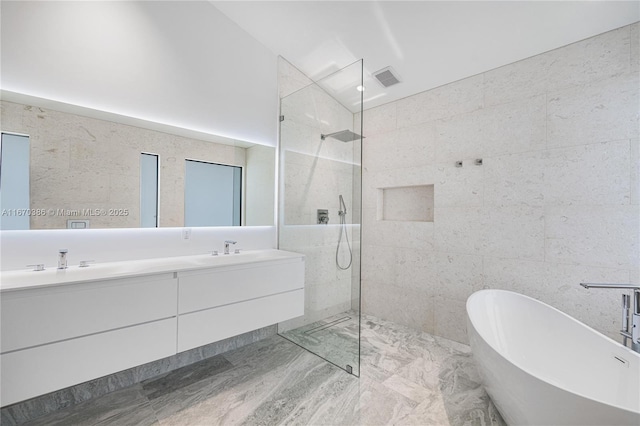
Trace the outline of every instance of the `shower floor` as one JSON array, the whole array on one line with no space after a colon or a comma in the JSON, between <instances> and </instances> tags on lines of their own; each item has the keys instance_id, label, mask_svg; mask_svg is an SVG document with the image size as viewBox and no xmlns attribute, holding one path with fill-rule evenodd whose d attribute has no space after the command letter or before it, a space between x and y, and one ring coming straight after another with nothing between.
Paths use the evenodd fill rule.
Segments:
<instances>
[{"instance_id":1,"label":"shower floor","mask_svg":"<svg viewBox=\"0 0 640 426\"><path fill-rule=\"evenodd\" d=\"M350 366L354 375L359 375L359 313L355 311L347 311L307 325L283 332L279 334L292 342L320 356L326 360L348 371Z\"/></svg>"}]
</instances>

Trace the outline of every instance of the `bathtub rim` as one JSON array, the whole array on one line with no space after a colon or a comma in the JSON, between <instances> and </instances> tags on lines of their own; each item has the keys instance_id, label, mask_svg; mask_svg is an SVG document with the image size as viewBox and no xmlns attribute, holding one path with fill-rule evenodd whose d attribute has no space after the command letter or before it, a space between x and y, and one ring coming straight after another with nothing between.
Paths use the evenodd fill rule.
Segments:
<instances>
[{"instance_id":1,"label":"bathtub rim","mask_svg":"<svg viewBox=\"0 0 640 426\"><path fill-rule=\"evenodd\" d=\"M507 293L533 301L561 314L565 317L585 328L590 332L596 334L621 348L625 349L634 357L638 358L640 364L640 354L627 347L580 321L568 314L546 303L534 298L514 291L499 289L482 289L471 294L467 299L465 306L468 320L474 331L482 340L486 344L501 357L506 360L515 367L532 377L551 386L562 389L564 391L595 402L606 405L638 415L640 415L640 407L637 411L612 403L596 399L581 392L577 392L566 388L555 383L551 383L543 378L537 376L528 369L513 361L486 340L484 336L478 331L476 324L469 313L469 305L476 294L494 292L503 293Z\"/></svg>"}]
</instances>

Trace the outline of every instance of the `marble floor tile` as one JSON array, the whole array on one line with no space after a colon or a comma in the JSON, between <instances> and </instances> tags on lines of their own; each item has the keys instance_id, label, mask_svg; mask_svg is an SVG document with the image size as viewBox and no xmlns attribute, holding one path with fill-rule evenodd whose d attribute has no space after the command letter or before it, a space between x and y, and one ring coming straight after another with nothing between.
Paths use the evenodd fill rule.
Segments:
<instances>
[{"instance_id":1,"label":"marble floor tile","mask_svg":"<svg viewBox=\"0 0 640 426\"><path fill-rule=\"evenodd\" d=\"M142 388L149 401L171 393L179 389L201 381L227 370L233 368L233 364L221 355L218 355L188 366L183 367L173 371L151 379L142 382Z\"/></svg>"},{"instance_id":2,"label":"marble floor tile","mask_svg":"<svg viewBox=\"0 0 640 426\"><path fill-rule=\"evenodd\" d=\"M194 364L38 419L30 425L199 425L426 425L451 426L480 425L503 426L504 422L481 386L468 346L436 337L363 314L361 334L361 375L359 379L280 336L273 336ZM311 341L319 347L339 345L340 339L358 339L357 324L345 322L341 327L332 327L322 331L325 341L316 336Z\"/></svg>"},{"instance_id":3,"label":"marble floor tile","mask_svg":"<svg viewBox=\"0 0 640 426\"><path fill-rule=\"evenodd\" d=\"M30 426L87 425L115 426L136 425L146 426L159 425L156 415L143 393L140 385L135 385L85 402L68 409L59 411L24 424Z\"/></svg>"}]
</instances>

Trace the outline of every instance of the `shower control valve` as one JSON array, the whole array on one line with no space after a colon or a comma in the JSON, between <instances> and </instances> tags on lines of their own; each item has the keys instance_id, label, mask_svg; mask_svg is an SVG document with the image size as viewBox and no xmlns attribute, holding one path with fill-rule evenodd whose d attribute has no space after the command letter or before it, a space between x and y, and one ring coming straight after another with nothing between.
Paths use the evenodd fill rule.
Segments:
<instances>
[{"instance_id":1,"label":"shower control valve","mask_svg":"<svg viewBox=\"0 0 640 426\"><path fill-rule=\"evenodd\" d=\"M317 212L317 224L328 224L329 222L329 217L328 210L326 209L318 209Z\"/></svg>"}]
</instances>

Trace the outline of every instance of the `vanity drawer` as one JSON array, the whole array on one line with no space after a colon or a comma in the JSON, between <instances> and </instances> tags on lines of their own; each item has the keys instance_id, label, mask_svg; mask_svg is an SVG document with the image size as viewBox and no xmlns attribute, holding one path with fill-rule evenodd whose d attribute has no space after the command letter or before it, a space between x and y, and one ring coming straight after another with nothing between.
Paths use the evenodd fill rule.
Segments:
<instances>
[{"instance_id":1,"label":"vanity drawer","mask_svg":"<svg viewBox=\"0 0 640 426\"><path fill-rule=\"evenodd\" d=\"M147 277L107 280L60 286L4 292L1 299L1 353L49 343L142 323L176 316L177 281L171 273Z\"/></svg>"},{"instance_id":2,"label":"vanity drawer","mask_svg":"<svg viewBox=\"0 0 640 426\"><path fill-rule=\"evenodd\" d=\"M178 352L184 351L257 329L300 316L304 314L304 290L300 289L215 308L179 316L178 325Z\"/></svg>"},{"instance_id":3,"label":"vanity drawer","mask_svg":"<svg viewBox=\"0 0 640 426\"><path fill-rule=\"evenodd\" d=\"M1 405L4 406L136 366L175 354L176 318L172 318L135 326L9 353L0 356L1 376Z\"/></svg>"},{"instance_id":4,"label":"vanity drawer","mask_svg":"<svg viewBox=\"0 0 640 426\"><path fill-rule=\"evenodd\" d=\"M262 265L251 265L242 267L211 269L204 271L195 271L178 274L179 284L179 294L178 313L182 314L266 296L304 288L304 259L300 258L293 261Z\"/></svg>"}]
</instances>

